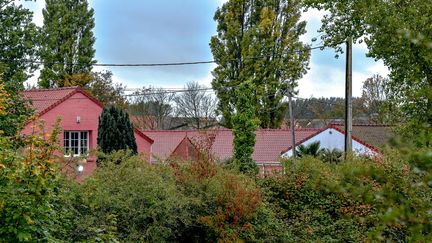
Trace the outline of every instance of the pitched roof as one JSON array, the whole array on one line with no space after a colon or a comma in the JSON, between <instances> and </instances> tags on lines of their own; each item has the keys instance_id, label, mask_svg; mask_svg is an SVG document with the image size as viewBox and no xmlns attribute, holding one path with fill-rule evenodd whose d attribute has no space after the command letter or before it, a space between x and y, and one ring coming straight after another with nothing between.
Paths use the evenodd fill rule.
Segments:
<instances>
[{"instance_id":1,"label":"pitched roof","mask_svg":"<svg viewBox=\"0 0 432 243\"><path fill-rule=\"evenodd\" d=\"M385 125L352 125L352 139L369 148L374 151L379 152L381 147L387 143L389 139L393 137L394 133L391 130L391 126ZM299 145L312 138L322 132L330 128L336 129L338 131L343 134L345 134L344 125L338 124L330 124L322 129L318 129L316 133L312 134L297 142L296 138L296 145ZM287 152L292 149L291 144L288 148L283 151L283 153Z\"/></svg>"},{"instance_id":2,"label":"pitched roof","mask_svg":"<svg viewBox=\"0 0 432 243\"><path fill-rule=\"evenodd\" d=\"M93 97L76 85L72 87L68 87L47 89L35 89L27 90L23 92L23 96L30 100L31 100L32 107L36 110L39 116L44 114L75 94L77 93L81 93L86 96L91 100L101 107L103 107L101 103Z\"/></svg>"},{"instance_id":3,"label":"pitched roof","mask_svg":"<svg viewBox=\"0 0 432 243\"><path fill-rule=\"evenodd\" d=\"M38 115L40 116L46 113L63 102L77 93L80 93L84 95L89 99L102 108L104 106L98 100L76 85L71 87L67 87L47 89L33 89L22 92L23 96L30 100L32 107L36 110ZM140 131L134 127L134 131L140 136L151 143L154 141Z\"/></svg>"},{"instance_id":4,"label":"pitched roof","mask_svg":"<svg viewBox=\"0 0 432 243\"><path fill-rule=\"evenodd\" d=\"M198 131L194 130L184 131L180 130L174 131L163 130L155 131L144 131L142 132L155 141L152 150L153 156L152 161L156 161L158 159L164 160L169 157L179 144L186 136L194 140L200 139L200 137L208 135L215 135L211 145L211 153L220 159L227 159L232 157L233 153L233 135L231 130L227 129L218 129L216 130L210 130ZM256 142L254 152L252 157L257 162L263 163L268 162L276 162L278 161L282 151L291 145L291 137L290 130L272 129L261 129L256 131ZM314 134L322 129L296 129L296 141L300 141L312 134Z\"/></svg>"},{"instance_id":5,"label":"pitched roof","mask_svg":"<svg viewBox=\"0 0 432 243\"><path fill-rule=\"evenodd\" d=\"M385 125L352 125L352 136L365 143L365 145L370 145L377 149L381 148L384 145L395 135L391 129L391 126ZM332 124L328 126L338 130L344 134L345 128L344 130L344 125L338 124Z\"/></svg>"}]
</instances>

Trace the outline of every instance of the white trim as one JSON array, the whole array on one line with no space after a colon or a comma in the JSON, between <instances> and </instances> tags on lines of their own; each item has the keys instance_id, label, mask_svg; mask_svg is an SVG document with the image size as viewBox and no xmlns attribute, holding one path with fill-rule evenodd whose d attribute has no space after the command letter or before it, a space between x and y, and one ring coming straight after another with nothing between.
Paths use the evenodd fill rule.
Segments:
<instances>
[{"instance_id":1,"label":"white trim","mask_svg":"<svg viewBox=\"0 0 432 243\"><path fill-rule=\"evenodd\" d=\"M81 146L81 142L82 140L86 140L86 152L85 156L87 156L89 151L89 146L90 142L89 139L89 135L90 131L86 130L64 130L63 133L63 138L64 156L67 157L71 157L71 155L66 153L66 149L69 148L71 152L72 150L72 145L71 147L72 139L71 134L75 133L78 134L77 140L77 144L78 154L73 153L72 157L78 157L82 155L81 152L82 147ZM66 133L68 133L69 134L68 143L69 144L67 148L65 144L66 138ZM81 138L82 133L84 133L85 131L86 137L87 138Z\"/></svg>"},{"instance_id":2,"label":"white trim","mask_svg":"<svg viewBox=\"0 0 432 243\"><path fill-rule=\"evenodd\" d=\"M320 148L335 149L342 151L344 151L344 142L345 138L343 133L336 129L330 127L317 134L303 142L302 144L306 146L316 141L320 141ZM352 146L353 152L357 155L367 155L374 156L378 153L354 139L352 139ZM283 158L287 158L292 156L292 149L290 149L282 155Z\"/></svg>"}]
</instances>

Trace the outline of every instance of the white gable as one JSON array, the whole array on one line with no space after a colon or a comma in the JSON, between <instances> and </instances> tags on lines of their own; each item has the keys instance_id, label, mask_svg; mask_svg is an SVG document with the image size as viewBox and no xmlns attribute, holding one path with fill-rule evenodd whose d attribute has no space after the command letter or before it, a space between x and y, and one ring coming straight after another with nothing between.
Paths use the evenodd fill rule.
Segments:
<instances>
[{"instance_id":1,"label":"white gable","mask_svg":"<svg viewBox=\"0 0 432 243\"><path fill-rule=\"evenodd\" d=\"M306 146L317 141L320 141L320 148L323 149L325 148L330 149L337 149L341 151L344 151L345 138L343 133L333 128L328 128L323 131L319 133L311 138L301 143ZM352 147L355 154L360 155L376 155L376 152L364 145L353 139L352 142ZM288 157L292 156L292 148L282 155L282 157Z\"/></svg>"}]
</instances>

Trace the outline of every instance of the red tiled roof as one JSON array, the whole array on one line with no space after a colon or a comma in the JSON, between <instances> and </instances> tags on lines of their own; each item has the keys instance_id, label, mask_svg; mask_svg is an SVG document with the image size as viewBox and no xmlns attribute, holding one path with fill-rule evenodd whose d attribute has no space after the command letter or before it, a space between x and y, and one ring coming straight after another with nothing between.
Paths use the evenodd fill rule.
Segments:
<instances>
[{"instance_id":1,"label":"red tiled roof","mask_svg":"<svg viewBox=\"0 0 432 243\"><path fill-rule=\"evenodd\" d=\"M371 147L376 150L378 150L388 142L395 135L391 129L393 127L386 125L352 125L352 136L357 139L361 141L365 146ZM331 124L328 126L338 130L344 134L344 125L338 124Z\"/></svg>"},{"instance_id":2,"label":"red tiled roof","mask_svg":"<svg viewBox=\"0 0 432 243\"><path fill-rule=\"evenodd\" d=\"M46 89L35 89L27 90L23 92L23 96L30 100L33 108L37 111L38 115L42 115L72 96L77 93L81 93L88 97L91 100L101 107L103 105L97 100L79 87L74 85L73 87L69 87Z\"/></svg>"},{"instance_id":3,"label":"red tiled roof","mask_svg":"<svg viewBox=\"0 0 432 243\"><path fill-rule=\"evenodd\" d=\"M219 129L217 130L209 130L201 132L195 130L191 131L169 131L165 130L159 131L143 131L143 133L153 139L154 143L152 149L152 153L155 158L152 158L153 161L159 159L163 160L170 156L171 154L179 144L186 136L190 138L196 138L205 134L214 134L215 138L211 147L211 153L221 160L232 157L233 153L233 135L230 129ZM278 161L282 151L291 145L291 139L290 130L272 129L262 129L256 131L256 140L255 149L253 155L253 159L257 162L261 163ZM298 142L322 129L296 129L296 142Z\"/></svg>"},{"instance_id":4,"label":"red tiled roof","mask_svg":"<svg viewBox=\"0 0 432 243\"><path fill-rule=\"evenodd\" d=\"M47 89L35 89L27 90L22 93L24 97L30 100L32 107L36 110L38 115L40 116L46 113L72 96L77 93L81 93L101 107L104 107L99 101L83 90L77 86L67 87ZM145 139L151 143L153 143L152 139L145 135L140 131L134 127L134 130L137 134Z\"/></svg>"}]
</instances>

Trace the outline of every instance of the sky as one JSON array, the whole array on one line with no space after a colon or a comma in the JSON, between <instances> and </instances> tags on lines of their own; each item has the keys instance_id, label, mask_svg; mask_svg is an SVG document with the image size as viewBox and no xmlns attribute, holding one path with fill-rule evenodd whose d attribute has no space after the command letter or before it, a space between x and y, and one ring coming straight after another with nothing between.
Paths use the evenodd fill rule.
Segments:
<instances>
[{"instance_id":1,"label":"sky","mask_svg":"<svg viewBox=\"0 0 432 243\"><path fill-rule=\"evenodd\" d=\"M90 5L95 11L95 22L94 34L96 38L95 48L96 54L95 58L98 63L157 63L203 61L213 60L209 45L210 37L216 34L216 23L213 18L214 13L226 0L119 0L89 0ZM187 82L195 81L210 88L212 78L211 71L215 68L215 64L198 65L161 67L94 67L95 72L105 69L112 71L114 75L114 81L125 85L129 88L153 87L172 88L183 88ZM304 98L313 97L343 97L345 80L345 59L343 55L336 60L334 50L312 50L308 74L298 81L299 96ZM367 46L355 44L353 48L353 96L360 96L363 81L374 74L388 75L388 71L381 61L376 62L372 59L366 57ZM321 20L325 12L316 10L310 10L302 15L302 20L307 21L307 33L301 37L302 41L316 47L320 43L312 43L311 39L319 35L317 31L321 24ZM33 20L37 25L42 26L43 22L42 10L45 4L43 0L34 1L20 1L26 7L34 12ZM27 82L34 85L37 81L38 72Z\"/></svg>"}]
</instances>

